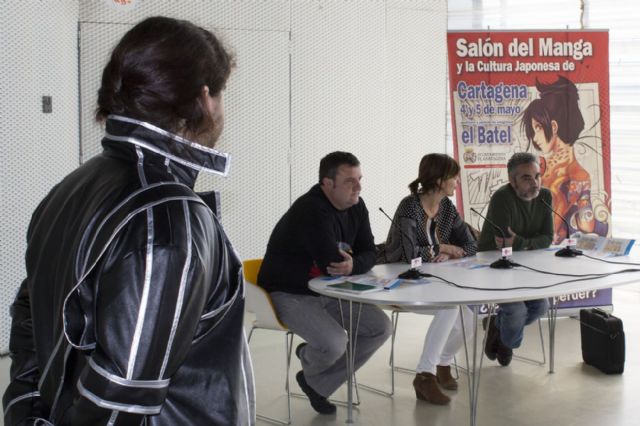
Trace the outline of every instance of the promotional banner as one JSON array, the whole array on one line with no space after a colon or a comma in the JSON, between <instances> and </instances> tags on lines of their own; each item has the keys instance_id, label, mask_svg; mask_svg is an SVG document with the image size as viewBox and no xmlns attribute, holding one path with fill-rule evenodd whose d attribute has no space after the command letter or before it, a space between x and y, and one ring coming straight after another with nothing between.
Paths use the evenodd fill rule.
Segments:
<instances>
[{"instance_id":1,"label":"promotional banner","mask_svg":"<svg viewBox=\"0 0 640 426\"><path fill-rule=\"evenodd\" d=\"M611 236L608 39L608 31L485 31L463 32L449 31L448 36L448 49L454 153L461 166L461 189L457 195L458 208L471 225L480 230L483 219L469 209L473 208L485 214L492 193L508 182L506 163L513 153L527 151L539 157L543 186L549 188L553 196L553 207L566 221L554 214L554 243L559 244L570 234ZM559 303L581 303L586 306L611 304L611 291L607 290L581 296L579 302L571 297Z\"/></svg>"}]
</instances>

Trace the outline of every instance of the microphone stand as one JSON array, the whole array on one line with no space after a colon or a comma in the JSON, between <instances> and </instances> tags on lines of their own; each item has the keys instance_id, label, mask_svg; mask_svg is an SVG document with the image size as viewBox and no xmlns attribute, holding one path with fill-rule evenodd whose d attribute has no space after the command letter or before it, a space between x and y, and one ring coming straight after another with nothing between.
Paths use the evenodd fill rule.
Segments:
<instances>
[{"instance_id":1,"label":"microphone stand","mask_svg":"<svg viewBox=\"0 0 640 426\"><path fill-rule=\"evenodd\" d=\"M573 248L572 246L564 246L566 247L560 249L556 251L555 256L560 257L575 257L584 253L581 250Z\"/></svg>"},{"instance_id":2,"label":"microphone stand","mask_svg":"<svg viewBox=\"0 0 640 426\"><path fill-rule=\"evenodd\" d=\"M404 279L408 279L415 280L420 279L424 274L417 269L418 268L412 267L406 271L399 274L397 278ZM411 243L412 248L413 244L402 228L379 206L379 210L391 221L392 225L396 226L400 232L402 237Z\"/></svg>"},{"instance_id":3,"label":"microphone stand","mask_svg":"<svg viewBox=\"0 0 640 426\"><path fill-rule=\"evenodd\" d=\"M582 251L575 248L572 245L568 244L565 247L555 252L555 256L560 257L575 257L583 254ZM548 207L550 211L557 215L562 220L566 227L567 231L567 239L572 240L569 237L570 228L569 224L566 219L552 208L553 207L541 198L540 197L541 202Z\"/></svg>"},{"instance_id":4,"label":"microphone stand","mask_svg":"<svg viewBox=\"0 0 640 426\"><path fill-rule=\"evenodd\" d=\"M499 269L510 269L514 266L512 262L504 256L503 257L497 260L490 264L490 268ZM504 245L503 248L505 248Z\"/></svg>"},{"instance_id":5,"label":"microphone stand","mask_svg":"<svg viewBox=\"0 0 640 426\"><path fill-rule=\"evenodd\" d=\"M415 280L422 278L422 273L416 268L411 268L406 271L399 274L397 278Z\"/></svg>"},{"instance_id":6,"label":"microphone stand","mask_svg":"<svg viewBox=\"0 0 640 426\"><path fill-rule=\"evenodd\" d=\"M504 255L505 248L506 235L501 228L473 208L470 210L477 214L489 223L494 229L499 231L503 238L502 245L502 258L499 259L490 264L490 268L497 269L510 269L516 266L513 262Z\"/></svg>"}]
</instances>

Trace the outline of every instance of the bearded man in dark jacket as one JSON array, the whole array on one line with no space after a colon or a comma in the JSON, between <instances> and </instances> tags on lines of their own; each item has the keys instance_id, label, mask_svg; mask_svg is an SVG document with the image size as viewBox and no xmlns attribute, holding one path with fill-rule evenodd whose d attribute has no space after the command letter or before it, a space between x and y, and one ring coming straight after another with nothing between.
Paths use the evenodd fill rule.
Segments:
<instances>
[{"instance_id":1,"label":"bearded man in dark jacket","mask_svg":"<svg viewBox=\"0 0 640 426\"><path fill-rule=\"evenodd\" d=\"M11 355L11 381L4 396L5 425L245 425L255 423L253 379L243 328L244 293L241 264L206 198L192 191L199 171L227 174L229 156L212 149L223 128L222 93L234 60L212 33L184 21L158 17L149 18L132 28L116 46L103 73L96 118L106 121L104 151L70 174L51 191L34 212L29 228L26 261L27 275L12 306Z\"/></svg>"}]
</instances>

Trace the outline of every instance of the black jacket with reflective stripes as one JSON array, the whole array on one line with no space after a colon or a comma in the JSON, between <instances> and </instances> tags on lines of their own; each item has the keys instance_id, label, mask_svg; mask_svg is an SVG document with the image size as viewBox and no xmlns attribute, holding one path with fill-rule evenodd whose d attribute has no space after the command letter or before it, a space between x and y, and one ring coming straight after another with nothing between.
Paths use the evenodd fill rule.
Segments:
<instances>
[{"instance_id":1,"label":"black jacket with reflective stripes","mask_svg":"<svg viewBox=\"0 0 640 426\"><path fill-rule=\"evenodd\" d=\"M241 263L210 206L192 190L198 171L227 172L229 160L225 155L190 142L147 123L112 115L107 121L103 152L73 172L55 187L35 210L29 227L26 259L27 275L13 304L10 349L12 358L11 381L4 395L5 425L39 424L70 425L243 425L255 423L253 379L243 327L244 291Z\"/></svg>"}]
</instances>

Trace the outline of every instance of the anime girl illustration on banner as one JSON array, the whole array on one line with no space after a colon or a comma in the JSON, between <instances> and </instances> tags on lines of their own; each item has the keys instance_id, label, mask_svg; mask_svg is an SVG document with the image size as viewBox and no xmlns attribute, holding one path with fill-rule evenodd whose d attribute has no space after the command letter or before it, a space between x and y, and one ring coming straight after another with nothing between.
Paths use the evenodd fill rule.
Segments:
<instances>
[{"instance_id":1,"label":"anime girl illustration on banner","mask_svg":"<svg viewBox=\"0 0 640 426\"><path fill-rule=\"evenodd\" d=\"M590 138L600 139L592 135L581 135L585 128L585 121L579 106L578 89L574 83L565 77L559 76L555 82L543 83L536 78L535 85L539 93L539 98L532 101L522 113L521 127L528 141L541 155L541 162L542 185L550 189L553 196L553 209L565 218L569 226L558 216L554 214L554 243L558 244L576 232L608 236L610 212L606 204L602 199L592 200L592 183L590 174L580 162L576 153L576 147L585 152L591 150L597 152L593 147L600 140L586 140ZM597 121L590 124L592 128L598 125ZM588 152L592 157L594 152Z\"/></svg>"},{"instance_id":2,"label":"anime girl illustration on banner","mask_svg":"<svg viewBox=\"0 0 640 426\"><path fill-rule=\"evenodd\" d=\"M457 193L456 206L466 221L479 229L485 221L482 217L494 192L509 182L506 163L515 152L529 151L540 158L542 185L550 189L553 195L552 207L559 215L554 214L554 244L562 245L564 238L578 234L610 238L613 232L609 90L609 35L607 30L471 30L458 31L450 30L447 35L453 148L454 156L460 165L460 189ZM561 306L573 309L577 306L608 306L612 304L611 289L604 289L573 304L557 299Z\"/></svg>"}]
</instances>

